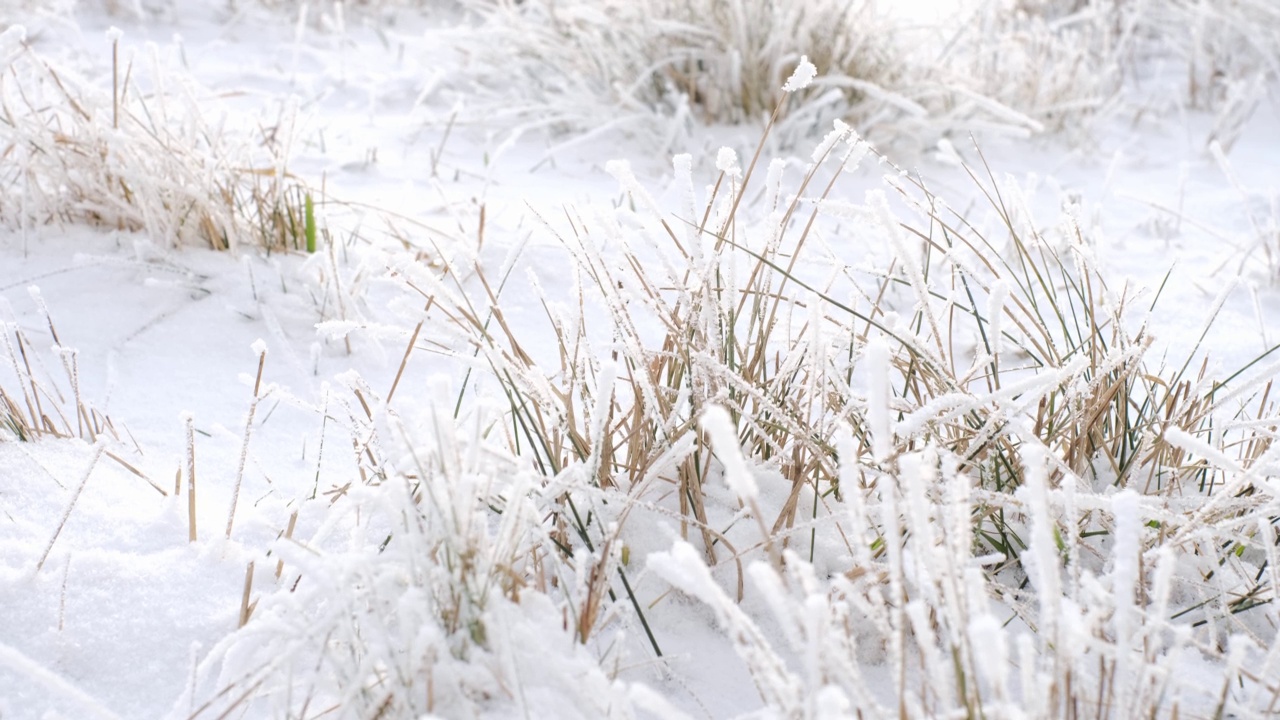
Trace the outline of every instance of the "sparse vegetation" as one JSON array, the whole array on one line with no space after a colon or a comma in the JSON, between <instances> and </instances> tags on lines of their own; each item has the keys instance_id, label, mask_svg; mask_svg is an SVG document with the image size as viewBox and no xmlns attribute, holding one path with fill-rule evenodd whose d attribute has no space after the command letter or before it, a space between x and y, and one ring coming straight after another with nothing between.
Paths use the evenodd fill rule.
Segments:
<instances>
[{"instance_id":1,"label":"sparse vegetation","mask_svg":"<svg viewBox=\"0 0 1280 720\"><path fill-rule=\"evenodd\" d=\"M243 572L235 624L212 648L196 650L173 715L183 717L679 717L637 667L669 683L681 666L667 653L697 611L760 693L762 717L1271 718L1280 707L1279 345L1219 373L1210 362L1206 339L1231 289L1184 322L1200 329L1186 357L1157 356L1148 318L1167 289L1131 287L1096 260L1099 240L1064 193L1055 218L1038 218L1023 184L989 167L980 149L966 165L967 188L935 190L927 175L899 168L851 125L891 127L883 139L928 139L964 127L1077 129L1086 118L1113 112L1126 87L1163 53L1188 51L1187 106L1220 108L1209 148L1234 183L1225 153L1251 110L1238 82L1267 83L1277 54L1262 2L1172 4L1156 15L1145 2L1017 2L976 8L977 28L955 28L954 45L906 48L870 2L664 1L646 9L615 1L470 0L484 22L467 37L477 78L493 89L523 87L510 116L529 129L646 118L765 122L752 157L719 151L712 176L690 155L676 155L666 197L620 160L606 165L621 194L614 206L529 214L565 267L529 266L521 246L494 238L481 192L467 204L476 235L458 249L394 239L337 244L316 216L322 193L290 172L292 113L252 133L225 129L202 90L152 58L145 91L135 65L113 47L113 80L93 81L73 72L10 35L0 44L0 220L17 229L58 221L145 233L155 242L295 254L325 285L315 302L322 335L350 355L389 342L394 379L382 386L350 369L309 398L266 382L266 343L256 343L236 468L221 474L201 455L201 502L231 487L224 537L218 547ZM38 291L32 291L63 367L57 382L41 367L28 331L15 318L0 322L0 442L82 438L95 453L29 577L38 577L103 454L170 496L117 453L126 436L81 393L76 352L65 347ZM321 428L295 465L287 527L236 520L251 449L278 400L309 413ZM180 524L194 548L213 541L197 532L196 434L192 413L174 492L187 485ZM353 305L374 273L404 327L366 319ZM1244 260L1263 258L1273 277L1276 203L1250 217L1256 238ZM791 146L822 117L831 126L804 162L768 157L776 132ZM443 359L446 377L415 376L411 358ZM1226 45L1247 44L1204 76L1201 61ZM482 252L487 244L515 245L500 266ZM873 191L862 195L858 174L883 167ZM366 263L338 259L360 242ZM1205 12L1234 29L1190 22Z\"/></svg>"}]
</instances>

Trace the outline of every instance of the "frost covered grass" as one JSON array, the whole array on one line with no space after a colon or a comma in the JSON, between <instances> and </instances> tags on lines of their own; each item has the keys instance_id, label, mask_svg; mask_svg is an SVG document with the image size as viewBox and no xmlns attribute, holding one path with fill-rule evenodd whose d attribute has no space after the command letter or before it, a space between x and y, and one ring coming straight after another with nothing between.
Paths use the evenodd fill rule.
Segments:
<instances>
[{"instance_id":1,"label":"frost covered grass","mask_svg":"<svg viewBox=\"0 0 1280 720\"><path fill-rule=\"evenodd\" d=\"M545 513L557 491L524 460L483 439L494 420L481 410L465 423L454 421L448 399L439 398L397 470L380 469L385 477L357 487L333 505L318 533L276 543L279 560L274 577L260 569L255 586L269 589L256 603L252 619L208 654L193 676L193 691L174 710L183 716L218 717L231 713L256 717L297 717L323 713L333 717L502 716L513 713L539 717L632 717L633 708L648 708L661 717L670 704L641 686L632 687L616 678L622 648L599 652L576 641L577 612L585 612L597 568L589 554L570 559Z\"/></svg>"},{"instance_id":2,"label":"frost covered grass","mask_svg":"<svg viewBox=\"0 0 1280 720\"><path fill-rule=\"evenodd\" d=\"M324 412L350 435L360 477L330 494L333 505L319 531L279 540L245 589L252 616L200 663L182 709L196 716L466 714L481 712L627 717L674 712L627 668L672 662L662 652L675 591L706 605L760 692L766 715L792 717L1267 717L1280 697L1277 617L1274 358L1270 352L1225 378L1208 378L1197 355L1170 366L1149 359L1145 312L1159 298L1112 287L1092 258L1091 239L1069 208L1052 231L1039 231L1023 189L980 166L970 171L989 208L958 214L920 180L896 171L863 203L836 201L841 180L874 150L839 122L798 173L721 153L715 179L700 197L687 156L674 161L679 208L669 213L621 163L610 166L628 199L614 214L571 214L546 228L559 235L573 268L570 306L534 289L547 318L541 330L504 301L517 256L492 275L480 264L442 269L402 259L395 273L427 309L405 352L448 349L470 369L457 387L438 386L426 414L391 404L398 378L384 397L353 375ZM870 249L862 266L835 263L831 248L853 242Z\"/></svg>"},{"instance_id":3,"label":"frost covered grass","mask_svg":"<svg viewBox=\"0 0 1280 720\"><path fill-rule=\"evenodd\" d=\"M378 247L409 322L400 332L346 307L374 265L340 266L333 241L317 249L314 204L273 144L265 161L226 150L188 90L136 92L127 69L108 93L10 41L4 87L12 164L0 215L14 223L81 220L219 247L324 250L307 265L325 277L321 337L402 341L404 357L386 386L345 371L310 405L322 427L306 501L262 548L230 537L259 402L287 394L263 381L266 347L259 344L233 484L225 542L192 546L249 559L234 630L193 660L171 717L677 717L682 673L706 659L671 653L682 633L709 618L760 694L758 717L946 717L985 718L1272 717L1280 706L1280 546L1277 542L1276 347L1226 376L1213 373L1201 343L1172 363L1152 356L1147 316L1162 294L1118 285L1094 257L1100 241L1072 203L1048 225L1031 211L1033 190L978 162L965 169L983 204L958 211L923 178L895 168L841 120L800 164L766 157L771 132L836 109L902 104L863 85L817 80L815 67L766 40L741 42L772 63L740 68L751 84L740 96L718 85L738 60L714 42L653 71L667 87L643 102L772 119L750 159L722 149L708 178L688 154L675 157L668 198L650 189L621 161L607 165L621 192L619 204L538 218L564 260L545 289L518 244L496 269L467 248L427 253ZM28 332L6 315L0 386L0 441L94 435L112 427L79 393L74 351L64 351L45 310L63 375L35 366ZM1026 80L997 104L966 95L988 113L1034 96L1015 125L1095 112L1103 105L1071 103L1073 91L1105 100L1113 78L1046 89ZM1058 33L1102 4L1019 3L1044 33ZM196 540L194 420L184 421L189 539ZM454 377L434 384L412 377L411 355L446 357ZM888 168L878 189L854 201L855 171L876 161ZM549 7L529 1L486 7L545 24ZM1255 255L1271 258L1273 229L1260 214ZM1225 290L1200 318L1202 340L1228 295ZM485 247L485 205L479 204L474 247ZM332 476L320 458L337 455L349 463ZM632 31L616 17L593 30ZM590 41L626 50L613 35Z\"/></svg>"},{"instance_id":4,"label":"frost covered grass","mask_svg":"<svg viewBox=\"0 0 1280 720\"><path fill-rule=\"evenodd\" d=\"M65 438L76 437L92 441L105 432L116 435L110 419L93 407L80 393L78 351L62 345L53 319L37 287L28 289L34 303L39 307L54 343L53 351L61 365L61 373L52 372L43 365L44 352L40 352L15 319L12 309L7 302L0 306L0 330L3 334L3 370L0 374L7 381L0 384L0 427L16 441L31 441L44 436ZM54 378L58 373L69 386L65 391Z\"/></svg>"},{"instance_id":5,"label":"frost covered grass","mask_svg":"<svg viewBox=\"0 0 1280 720\"><path fill-rule=\"evenodd\" d=\"M622 130L656 138L664 149L679 139L689 123L762 123L778 105L778 86L804 52L822 73L817 83L791 100L773 133L785 143L804 136L829 117L840 116L878 144L931 144L940 137L974 131L1023 134L1048 130L1079 135L1098 121L1119 115L1141 118L1190 109L1210 109L1216 116L1211 138L1229 146L1263 99L1280 66L1280 16L1268 0L1194 2L1190 0L970 2L942 3L938 12L950 14L943 24L925 30L875 2L737 0L728 3L673 0L639 6L608 0L538 2L472 0L465 5L481 18L473 32L459 32L458 51L467 59L470 76L495 97L476 101L484 115L520 129L545 128L581 133Z\"/></svg>"},{"instance_id":6,"label":"frost covered grass","mask_svg":"<svg viewBox=\"0 0 1280 720\"><path fill-rule=\"evenodd\" d=\"M763 122L779 105L779 87L805 54L822 73L820 79L792 98L777 118L776 133L791 139L811 131L827 117L840 115L882 137L910 138L981 124L1024 131L1035 121L947 82L923 63L937 59L911 48L900 24L872 2L737 0L726 2L671 0L644 4L595 0L550 3L476 0L468 4L483 20L472 34L461 35L460 48L480 85L503 98L494 103L508 124L580 132L616 129L653 133L667 146L680 137L688 122L711 123Z\"/></svg>"},{"instance_id":7,"label":"frost covered grass","mask_svg":"<svg viewBox=\"0 0 1280 720\"><path fill-rule=\"evenodd\" d=\"M1033 73L1052 67L1055 72L1039 72L1041 79L1024 78L1032 84L1003 89L1016 91L1007 101L1016 107L1025 108L1017 93L1031 99L1046 89L1043 83L1060 84L1050 95L1068 99L1062 119L1080 115L1079 110L1097 111L1107 107L1139 115L1189 109L1208 110L1216 115L1210 138L1229 147L1246 121L1266 95L1267 85L1280 75L1280 10L1272 3L1256 0L1237 2L1175 0L1171 2L1097 0L1093 2L1024 2L1017 5L1019 11L996 20L1004 29L995 36L1026 48L1031 55L1003 52L1005 58ZM1120 104L1121 91L1138 99ZM1007 99L995 86L996 97Z\"/></svg>"},{"instance_id":8,"label":"frost covered grass","mask_svg":"<svg viewBox=\"0 0 1280 720\"><path fill-rule=\"evenodd\" d=\"M154 45L141 58L121 47L120 33L109 33L102 50L111 56L111 74L99 80L82 77L66 64L44 56L25 43L21 26L6 29L0 44L4 83L0 87L0 141L6 159L0 173L0 220L16 229L51 222L82 222L123 230L144 230L154 243L171 246L201 244L218 249L255 246L270 251L314 249L314 218L305 211L313 192L289 171L290 142L297 111L284 108L274 123L266 126L221 112L216 98L182 73L172 70Z\"/></svg>"},{"instance_id":9,"label":"frost covered grass","mask_svg":"<svg viewBox=\"0 0 1280 720\"><path fill-rule=\"evenodd\" d=\"M467 441L502 453L535 474L519 497L532 501L530 537L544 537L537 563L490 565L488 587L505 586L509 570L559 608L565 637L613 652L621 628L646 638L634 651L659 658L665 629L652 616L673 588L708 605L775 716L1022 717L1267 716L1280 696L1280 651L1276 651L1276 501L1269 475L1275 456L1272 352L1225 378L1209 378L1192 362L1153 365L1143 318L1155 298L1112 287L1092 259L1091 240L1069 211L1050 235L1038 231L1021 191L980 166L971 175L989 200L988 219L954 212L921 182L895 171L865 203L837 202L832 189L872 150L839 122L791 188L782 162L763 169L722 152L717 177L699 202L687 156L674 161L680 208L668 214L621 164L610 166L629 200L615 215L573 215L549 226L572 259L571 307L535 289L556 349L550 365L534 357L538 332L502 302L512 265L491 276L480 265L440 273L408 264L398 270L452 335L471 370L452 411L476 426ZM852 242L878 249L862 268L835 264L822 248ZM466 500L500 538L509 512L480 491ZM504 419L475 421L473 387L504 399ZM676 525L674 541L655 546L653 522ZM440 500L423 496L420 515L435 516ZM468 632L470 647L492 648L495 641Z\"/></svg>"},{"instance_id":10,"label":"frost covered grass","mask_svg":"<svg viewBox=\"0 0 1280 720\"><path fill-rule=\"evenodd\" d=\"M597 96L628 109L662 106L674 111L678 105L702 119L724 122L757 119L771 112L778 101L777 89L798 60L800 47L824 70L856 87L859 80L865 89L888 85L899 71L888 44L878 36L885 28L884 19L876 14L871 3L814 2L801 4L765 2L660 2L643 7L617 2L524 3L499 0L471 3L483 19L483 26L496 42L484 45L517 54L522 85L531 82L530 95L551 102L563 96Z\"/></svg>"}]
</instances>

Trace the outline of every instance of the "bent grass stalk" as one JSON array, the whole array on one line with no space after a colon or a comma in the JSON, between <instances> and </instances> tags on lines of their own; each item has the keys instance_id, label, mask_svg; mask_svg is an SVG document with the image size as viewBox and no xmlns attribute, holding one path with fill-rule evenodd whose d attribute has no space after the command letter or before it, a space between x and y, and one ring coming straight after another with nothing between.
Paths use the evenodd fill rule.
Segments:
<instances>
[{"instance_id":1,"label":"bent grass stalk","mask_svg":"<svg viewBox=\"0 0 1280 720\"><path fill-rule=\"evenodd\" d=\"M260 340L253 345L258 354L258 365L253 390L253 397L248 411L234 483L225 534L225 538L230 538L244 474L256 411L258 406L265 396L261 391L261 384L267 352L265 344Z\"/></svg>"},{"instance_id":2,"label":"bent grass stalk","mask_svg":"<svg viewBox=\"0 0 1280 720\"><path fill-rule=\"evenodd\" d=\"M105 441L96 441L92 449L92 454L58 523L48 541L35 566L35 572L39 573L46 561L58 537L64 528L92 473L105 450Z\"/></svg>"},{"instance_id":3,"label":"bent grass stalk","mask_svg":"<svg viewBox=\"0 0 1280 720\"><path fill-rule=\"evenodd\" d=\"M255 563L251 560L247 566L243 587L242 598L239 612L238 627L243 627L247 624L253 613L257 605L257 601L250 602L253 582L253 576Z\"/></svg>"}]
</instances>

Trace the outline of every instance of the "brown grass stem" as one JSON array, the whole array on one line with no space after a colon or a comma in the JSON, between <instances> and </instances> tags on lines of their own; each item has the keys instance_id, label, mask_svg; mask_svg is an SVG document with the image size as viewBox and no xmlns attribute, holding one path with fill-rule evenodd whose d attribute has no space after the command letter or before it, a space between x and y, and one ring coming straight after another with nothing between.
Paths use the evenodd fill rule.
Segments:
<instances>
[{"instance_id":1,"label":"brown grass stem","mask_svg":"<svg viewBox=\"0 0 1280 720\"><path fill-rule=\"evenodd\" d=\"M99 441L94 444L91 457L85 468L80 475L80 479L57 525L47 543L35 566L35 573L40 572L69 518L71 513L87 484L92 472L105 451L105 442Z\"/></svg>"}]
</instances>

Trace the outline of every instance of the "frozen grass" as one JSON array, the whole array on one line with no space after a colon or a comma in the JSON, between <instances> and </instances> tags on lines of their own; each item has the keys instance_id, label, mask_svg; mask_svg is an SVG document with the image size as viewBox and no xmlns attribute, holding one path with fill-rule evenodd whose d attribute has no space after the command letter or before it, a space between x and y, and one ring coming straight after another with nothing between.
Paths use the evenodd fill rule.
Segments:
<instances>
[{"instance_id":1,"label":"frozen grass","mask_svg":"<svg viewBox=\"0 0 1280 720\"><path fill-rule=\"evenodd\" d=\"M710 606L772 712L782 716L1135 717L1266 717L1277 698L1275 493L1268 474L1275 463L1271 357L1217 382L1192 366L1149 366L1141 300L1111 287L1091 260L1090 241L1068 215L1055 235L1039 234L1018 189L974 169L994 223L956 214L920 183L889 175L887 194L856 205L828 200L844 174L872 151L839 124L792 189L783 187L784 167L771 163L764 179L725 152L706 201L697 203L689 158L675 160L683 208L664 214L622 164L612 168L632 202L615 217L571 216L562 238L574 262L576 308L544 303L559 365L540 365L524 348L538 345L537 330L509 323L501 300L509 271L404 264L398 271L428 301L427 333L436 347L451 327L474 371L455 395L441 390L425 423L408 425L364 382L348 376L349 401L336 397L325 413L350 434L361 477L330 494L335 504L324 526L309 538L286 536L246 579L243 626L205 658L180 711L198 716L333 713L339 717L520 712L626 716L662 703L618 673L631 662L619 630L643 639L641 654L660 655L665 628L653 621L658 579ZM884 250L879 265L816 275L806 258L845 236ZM657 517L674 522L683 538L642 556ZM506 409L475 401L475 387L497 389Z\"/></svg>"},{"instance_id":2,"label":"frozen grass","mask_svg":"<svg viewBox=\"0 0 1280 720\"><path fill-rule=\"evenodd\" d=\"M739 0L728 2L669 0L641 5L610 0L574 0L570 2L475 0L467 4L483 19L474 33L459 35L459 51L468 58L471 75L496 96L492 102L481 100L488 114L498 111L507 124L581 132L623 130L656 136L665 148L681 137L688 123L764 122L779 105L781 84L805 54L823 75L817 83L794 97L776 119L776 131L790 141L811 132L825 117L842 116L880 138L934 136L947 130L982 126L1025 132L1035 121L952 83L922 63L936 61L936 55L913 46L901 23L870 2Z\"/></svg>"},{"instance_id":3,"label":"frozen grass","mask_svg":"<svg viewBox=\"0 0 1280 720\"><path fill-rule=\"evenodd\" d=\"M622 164L612 168L631 202L616 218L570 216L560 235L574 263L576 307L542 300L560 361L548 367L532 358L528 323L510 324L500 296L508 275L401 268L490 377L508 409L504 423L481 425L470 441L517 454L543 478L532 498L552 542L539 573L557 565L576 576L579 590L554 590L580 642L617 631L611 617L643 627L651 652L660 653L664 628L651 626L634 583L634 545L652 536L654 516L678 521L682 540L647 558L649 571L711 607L773 713L783 716L987 716L1004 717L1267 716L1280 694L1276 643L1275 496L1267 476L1275 454L1270 352L1224 380L1208 378L1192 364L1151 366L1143 317L1152 301L1110 286L1091 260L1090 241L1068 214L1055 235L1039 234L1017 188L997 183L984 167L973 171L995 223L955 214L921 183L887 176L898 210L884 193L856 205L826 199L869 148L839 123L793 191L783 190L778 164L759 180L754 159L745 172L725 153L706 203L695 204L689 158L676 158L676 179L686 203L674 216L662 212ZM818 274L801 258L840 238L887 249L879 269ZM747 614L743 597L765 602L766 616ZM457 413L470 418L469 386L457 398ZM1187 664L1206 668L1186 683Z\"/></svg>"},{"instance_id":4,"label":"frozen grass","mask_svg":"<svg viewBox=\"0 0 1280 720\"><path fill-rule=\"evenodd\" d=\"M45 353L39 351L17 322L7 302L0 306L0 331L4 336L3 370L0 374L7 381L0 385L0 427L12 440L29 441L42 437L77 437L92 441L102 433L116 434L110 420L82 397L79 385L78 352L72 348L65 347L59 338L54 321L38 288L32 286L29 290L33 301L41 311L54 343L53 354L61 363L61 373L52 372L43 365ZM60 373L70 389L65 392L54 379Z\"/></svg>"},{"instance_id":5,"label":"frozen grass","mask_svg":"<svg viewBox=\"0 0 1280 720\"><path fill-rule=\"evenodd\" d=\"M7 29L0 45L4 67L0 95L0 144L6 161L0 173L0 220L17 229L33 223L82 222L125 230L143 230L159 246L202 244L218 249L256 246L270 251L314 249L315 228L305 210L312 191L289 171L288 160L296 111L284 110L273 125L260 125L217 113L217 100L186 76L167 68L158 48L140 57L122 47L118 33L108 35L102 49L111 59L112 74L99 82L87 79L25 44L20 26Z\"/></svg>"},{"instance_id":6,"label":"frozen grass","mask_svg":"<svg viewBox=\"0 0 1280 720\"><path fill-rule=\"evenodd\" d=\"M819 68L846 79L859 78L869 84L890 85L897 70L889 46L876 35L886 27L869 3L818 2L804 3L744 2L717 3L680 1L645 5L609 2L531 3L499 1L473 4L495 36L512 45L526 65L521 68L536 97L551 98L575 91L609 98L623 107L673 106L686 100L700 118L721 122L756 119L771 112L779 99L778 88L798 61L801 48Z\"/></svg>"},{"instance_id":7,"label":"frozen grass","mask_svg":"<svg viewBox=\"0 0 1280 720\"><path fill-rule=\"evenodd\" d=\"M20 326L7 302L0 302L0 405L0 442L34 442L39 440L76 438L95 444L95 463L102 454L148 484L162 496L167 493L131 461L137 462L136 447L126 427L117 427L110 416L101 411L81 392L80 381L79 351L64 345L58 334L54 320L38 288L29 287L29 294L40 311L53 342L52 354L60 366L56 371L44 365L47 357ZM56 532L39 563L43 564L56 537ZM76 503L73 498L66 512Z\"/></svg>"},{"instance_id":8,"label":"frozen grass","mask_svg":"<svg viewBox=\"0 0 1280 720\"><path fill-rule=\"evenodd\" d=\"M380 482L355 488L331 510L322 529L312 537L281 541L276 547L281 562L273 576L260 570L255 587L278 588L257 602L251 622L210 653L199 669L200 686L222 691L202 694L189 710L196 717L216 717L231 713L271 717L416 717L427 713L456 718L502 707L540 717L603 717L627 694L613 687L597 660L564 632L556 587L573 587L573 569L565 566L542 518L541 479L518 459L481 440L487 421L477 415L475 428L456 427L446 406L440 406L405 460L407 469Z\"/></svg>"},{"instance_id":9,"label":"frozen grass","mask_svg":"<svg viewBox=\"0 0 1280 720\"><path fill-rule=\"evenodd\" d=\"M423 410L392 403L405 366L384 395L351 372L319 411L356 463L317 531L295 536L293 523L246 574L239 627L198 664L174 717L631 716L676 716L627 669L660 660L674 590L706 605L753 679L769 717L1270 717L1280 705L1276 457L1275 352L1226 377L1209 377L1199 348L1173 367L1149 360L1145 313L1159 298L1115 286L1093 260L1092 240L1068 211L1054 230L1040 232L1021 188L980 165L969 172L987 206L959 214L921 180L895 170L865 202L838 201L847 174L875 152L844 123L837 123L797 176L782 162L720 154L713 184L700 195L688 155L674 160L679 209L665 212L623 163L610 166L628 201L614 213L573 212L544 222L570 257L569 298L533 288L547 319L539 328L505 298L518 256L496 271L476 261L429 265L408 256L395 261L395 278L425 314L406 338L406 353L448 350L469 371ZM280 250L315 242L309 204L275 154L267 165L224 163L217 139L181 92L137 94L125 76L107 93L54 68L6 35L6 145L17 159L0 214L12 221L85 220L224 247L243 242ZM59 395L45 372L28 364L30 341L8 321L0 411L7 439L98 434L110 425L78 395L74 352L59 353L70 390ZM1069 118L1068 89L1024 86L1010 97L1038 97L1035 116ZM653 102L726 98L695 79ZM797 82L793 112L820 112L830 96ZM1086 7L1038 4L1043 33ZM749 117L773 90L733 96L729 112ZM850 268L833 247L868 247L866 262ZM311 264L339 278L333 244ZM759 74L775 88L796 56ZM1089 94L1105 100L1108 75ZM702 69L686 56L669 68Z\"/></svg>"},{"instance_id":10,"label":"frozen grass","mask_svg":"<svg viewBox=\"0 0 1280 720\"><path fill-rule=\"evenodd\" d=\"M979 91L1044 121L1051 129L1064 130L1088 119L1120 112L1138 117L1200 109L1214 113L1215 121L1209 139L1229 147L1266 94L1268 85L1280 76L1280 8L1265 0L1023 0L1002 10L997 3L978 3L969 32L962 34L951 56L969 77L981 78Z\"/></svg>"},{"instance_id":11,"label":"frozen grass","mask_svg":"<svg viewBox=\"0 0 1280 720\"><path fill-rule=\"evenodd\" d=\"M472 0L466 5L482 18L474 32L458 32L458 50L470 63L469 74L494 96L478 102L483 116L525 129L536 127L581 133L623 130L657 139L663 149L678 141L690 121L713 123L762 122L777 105L779 84L804 53L816 64L822 76L813 88L793 99L774 127L775 138L792 143L826 117L841 116L881 146L931 144L941 136L976 130L1023 133L1047 130L1083 135L1098 118L1160 116L1173 110L1209 110L1217 116L1211 136L1228 147L1280 71L1280 10L1267 0L1196 2L1191 0L956 2L949 23L929 31L915 27L874 2L735 0L728 2L669 0L644 5L606 0L538 1Z\"/></svg>"}]
</instances>

